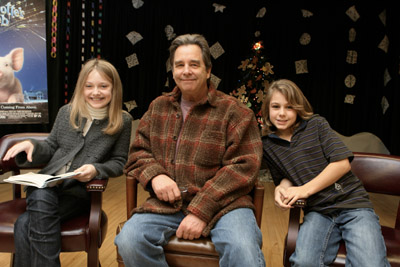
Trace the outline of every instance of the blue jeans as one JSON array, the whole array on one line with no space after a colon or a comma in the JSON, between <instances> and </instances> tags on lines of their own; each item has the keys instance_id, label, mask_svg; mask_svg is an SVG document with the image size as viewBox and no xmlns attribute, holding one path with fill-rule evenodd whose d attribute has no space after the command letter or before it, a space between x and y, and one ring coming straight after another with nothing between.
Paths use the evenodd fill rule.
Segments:
<instances>
[{"instance_id":1,"label":"blue jeans","mask_svg":"<svg viewBox=\"0 0 400 267\"><path fill-rule=\"evenodd\" d=\"M137 266L149 266L153 267L160 266L168 266L163 250L163 246L166 245L170 237L174 235L180 223L185 216L182 212L170 215L166 214L138 213L134 214L125 224L122 230L115 238L115 243L118 247L118 250L124 261L126 267ZM232 211L223 216L216 224L210 234L212 240L220 257L220 266L230 266L247 267L265 266L265 262L263 254L261 250L262 240L262 235L260 230L256 223L253 211L247 208L240 208Z\"/></svg>"},{"instance_id":2,"label":"blue jeans","mask_svg":"<svg viewBox=\"0 0 400 267\"><path fill-rule=\"evenodd\" d=\"M48 267L55 266L60 266L59 254L61 249L61 231L60 222L71 217L79 214L88 210L90 203L89 199L78 198L65 192L58 187L40 189L33 187L28 187L27 192L27 208L26 212L19 216L14 226L15 259L14 264L15 267L44 266Z\"/></svg>"},{"instance_id":3,"label":"blue jeans","mask_svg":"<svg viewBox=\"0 0 400 267\"><path fill-rule=\"evenodd\" d=\"M374 213L373 209L361 208L357 209L342 210L334 216L326 216L316 212L310 212L304 217L304 221L300 228L295 251L289 259L293 266L327 266L333 262L338 251L340 239L343 239L346 246L346 266L352 266L356 267L361 266L365 267L390 266L386 257L386 248L382 234L378 216Z\"/></svg>"}]
</instances>

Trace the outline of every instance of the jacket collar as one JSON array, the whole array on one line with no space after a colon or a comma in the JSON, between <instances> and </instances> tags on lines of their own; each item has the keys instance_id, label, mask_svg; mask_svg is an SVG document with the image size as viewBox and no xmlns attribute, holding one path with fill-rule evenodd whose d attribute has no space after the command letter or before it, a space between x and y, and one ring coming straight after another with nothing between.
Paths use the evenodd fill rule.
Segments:
<instances>
[{"instance_id":1,"label":"jacket collar","mask_svg":"<svg viewBox=\"0 0 400 267\"><path fill-rule=\"evenodd\" d=\"M217 96L217 91L212 83L210 83L210 85L208 89L207 98L204 98L204 100L200 101L199 104L200 105L206 104L208 102L211 106L215 107L216 106ZM166 94L168 96L169 96L171 101L174 102L178 102L180 99L182 94L180 89L176 86L171 92Z\"/></svg>"}]
</instances>

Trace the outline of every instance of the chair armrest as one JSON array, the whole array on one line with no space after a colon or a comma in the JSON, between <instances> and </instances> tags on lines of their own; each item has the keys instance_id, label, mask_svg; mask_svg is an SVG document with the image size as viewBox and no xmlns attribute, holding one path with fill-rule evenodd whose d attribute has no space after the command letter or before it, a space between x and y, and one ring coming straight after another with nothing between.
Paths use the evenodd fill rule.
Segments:
<instances>
[{"instance_id":1,"label":"chair armrest","mask_svg":"<svg viewBox=\"0 0 400 267\"><path fill-rule=\"evenodd\" d=\"M0 174L3 174L7 172L12 171L13 175L17 175L22 168L16 165L14 158L7 161L3 161L2 159L8 150L10 148L17 143L24 140L29 139L33 139L42 140L47 139L48 133L43 133L29 132L27 133L17 133L5 135L1 137L0 142ZM32 166L27 169L36 168L36 166ZM39 168L43 167L43 165L37 167Z\"/></svg>"},{"instance_id":2,"label":"chair armrest","mask_svg":"<svg viewBox=\"0 0 400 267\"><path fill-rule=\"evenodd\" d=\"M255 207L255 212L256 221L260 229L261 227L262 213L263 209L264 197L264 187L261 182L257 181L254 187L252 192L253 196L253 203Z\"/></svg>"},{"instance_id":3,"label":"chair armrest","mask_svg":"<svg viewBox=\"0 0 400 267\"><path fill-rule=\"evenodd\" d=\"M31 133L19 133L9 134L5 135L0 138L0 175L5 173L10 172L14 175L20 174L20 169L31 169L42 168L44 165L33 166L28 167L30 168L23 168L17 165L14 158L9 159L11 160L5 161L2 160L7 152L12 146L21 141L28 139L35 139L42 140L47 139L48 133ZM21 185L13 184L13 199L20 198L22 194L21 191Z\"/></svg>"},{"instance_id":4,"label":"chair armrest","mask_svg":"<svg viewBox=\"0 0 400 267\"><path fill-rule=\"evenodd\" d=\"M306 200L302 199L298 199L293 206L294 206L290 211L288 227L288 231L285 242L284 257L284 266L290 266L289 259L295 250L297 237L298 237L298 233L300 225L300 220L301 210L306 204Z\"/></svg>"},{"instance_id":5,"label":"chair armrest","mask_svg":"<svg viewBox=\"0 0 400 267\"><path fill-rule=\"evenodd\" d=\"M138 181L133 177L130 176L126 176L126 199L127 215L127 219L129 219L130 218L132 214L132 210L137 207L137 198L138 200L137 191Z\"/></svg>"},{"instance_id":6,"label":"chair armrest","mask_svg":"<svg viewBox=\"0 0 400 267\"><path fill-rule=\"evenodd\" d=\"M86 184L86 191L88 192L92 192L96 191L100 192L104 192L107 186L108 182L108 178L106 179L93 179Z\"/></svg>"},{"instance_id":7,"label":"chair armrest","mask_svg":"<svg viewBox=\"0 0 400 267\"><path fill-rule=\"evenodd\" d=\"M90 193L91 204L88 224L89 224L90 239L89 240L88 247L90 250L94 250L98 249L98 244L101 244L102 236L101 230L102 209L102 205L103 193L107 186L109 178L105 179L93 179L86 184L86 191Z\"/></svg>"}]
</instances>

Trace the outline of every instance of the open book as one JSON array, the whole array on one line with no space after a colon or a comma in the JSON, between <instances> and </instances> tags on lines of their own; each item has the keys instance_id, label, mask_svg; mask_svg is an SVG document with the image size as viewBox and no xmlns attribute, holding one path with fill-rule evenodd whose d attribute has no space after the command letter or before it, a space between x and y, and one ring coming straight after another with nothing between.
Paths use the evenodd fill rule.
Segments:
<instances>
[{"instance_id":1,"label":"open book","mask_svg":"<svg viewBox=\"0 0 400 267\"><path fill-rule=\"evenodd\" d=\"M71 172L55 176L51 175L34 173L33 172L29 172L29 173L19 175L11 176L9 178L2 180L5 182L18 184L38 187L39 188L51 187L56 185L60 180L64 180L65 179L70 178L78 174L79 173Z\"/></svg>"}]
</instances>

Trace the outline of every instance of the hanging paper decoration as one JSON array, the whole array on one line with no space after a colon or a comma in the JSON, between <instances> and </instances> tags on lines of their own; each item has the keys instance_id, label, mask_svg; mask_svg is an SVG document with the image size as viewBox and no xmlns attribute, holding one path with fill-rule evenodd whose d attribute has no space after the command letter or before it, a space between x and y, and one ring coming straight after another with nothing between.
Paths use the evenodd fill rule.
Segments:
<instances>
[{"instance_id":1,"label":"hanging paper decoration","mask_svg":"<svg viewBox=\"0 0 400 267\"><path fill-rule=\"evenodd\" d=\"M301 74L308 73L307 60L299 60L294 62L296 63L295 64L296 74Z\"/></svg>"},{"instance_id":2,"label":"hanging paper decoration","mask_svg":"<svg viewBox=\"0 0 400 267\"><path fill-rule=\"evenodd\" d=\"M132 4L135 9L139 9L142 5L143 7L144 2L141 0L132 0Z\"/></svg>"},{"instance_id":3,"label":"hanging paper decoration","mask_svg":"<svg viewBox=\"0 0 400 267\"><path fill-rule=\"evenodd\" d=\"M69 65L70 45L71 25L71 0L67 0L66 19L66 26L65 47L65 66L64 70L65 74L64 79L64 104L67 104L69 99L69 93L68 95L69 87L69 71L68 67Z\"/></svg>"},{"instance_id":4,"label":"hanging paper decoration","mask_svg":"<svg viewBox=\"0 0 400 267\"><path fill-rule=\"evenodd\" d=\"M220 78L211 73L210 81L212 82L216 89L217 89L221 80Z\"/></svg>"},{"instance_id":5,"label":"hanging paper decoration","mask_svg":"<svg viewBox=\"0 0 400 267\"><path fill-rule=\"evenodd\" d=\"M90 17L90 58L94 58L95 56L95 35L95 2L93 1L91 2Z\"/></svg>"},{"instance_id":6,"label":"hanging paper decoration","mask_svg":"<svg viewBox=\"0 0 400 267\"><path fill-rule=\"evenodd\" d=\"M52 58L56 58L56 54L57 48L56 50L57 40L57 19L58 15L57 10L58 3L57 0L53 0L52 5L52 12L51 31L51 50L50 54Z\"/></svg>"},{"instance_id":7,"label":"hanging paper decoration","mask_svg":"<svg viewBox=\"0 0 400 267\"><path fill-rule=\"evenodd\" d=\"M311 35L307 33L303 33L301 36L299 41L301 45L308 45L310 43L311 39Z\"/></svg>"},{"instance_id":8,"label":"hanging paper decoration","mask_svg":"<svg viewBox=\"0 0 400 267\"><path fill-rule=\"evenodd\" d=\"M349 42L354 42L356 38L356 30L353 28L352 27L349 31Z\"/></svg>"},{"instance_id":9,"label":"hanging paper decoration","mask_svg":"<svg viewBox=\"0 0 400 267\"><path fill-rule=\"evenodd\" d=\"M168 58L165 64L166 66L166 71L167 73L172 70L172 67Z\"/></svg>"},{"instance_id":10,"label":"hanging paper decoration","mask_svg":"<svg viewBox=\"0 0 400 267\"><path fill-rule=\"evenodd\" d=\"M215 43L215 44L210 47L210 52L213 58L216 59L221 56L221 55L225 53L225 52L220 43L218 42Z\"/></svg>"},{"instance_id":11,"label":"hanging paper decoration","mask_svg":"<svg viewBox=\"0 0 400 267\"><path fill-rule=\"evenodd\" d=\"M100 58L101 54L101 49L102 31L102 18L103 12L102 14L103 6L103 0L99 0L98 13L98 17L99 17L98 21L97 30L98 34L97 35L98 40L97 43L97 57Z\"/></svg>"},{"instance_id":12,"label":"hanging paper decoration","mask_svg":"<svg viewBox=\"0 0 400 267\"><path fill-rule=\"evenodd\" d=\"M349 94L345 96L344 104L345 103L350 104L354 104L354 100L356 96L355 95L351 95Z\"/></svg>"},{"instance_id":13,"label":"hanging paper decoration","mask_svg":"<svg viewBox=\"0 0 400 267\"><path fill-rule=\"evenodd\" d=\"M139 63L136 53L133 53L133 54L125 58L127 62L128 68L131 68L137 65L139 65Z\"/></svg>"},{"instance_id":14,"label":"hanging paper decoration","mask_svg":"<svg viewBox=\"0 0 400 267\"><path fill-rule=\"evenodd\" d=\"M171 40L176 37L176 34L174 33L174 29L171 25L167 25L165 28L165 30L166 36L168 40Z\"/></svg>"},{"instance_id":15,"label":"hanging paper decoration","mask_svg":"<svg viewBox=\"0 0 400 267\"><path fill-rule=\"evenodd\" d=\"M83 63L85 60L85 33L86 35L85 28L86 24L85 23L85 0L82 0L82 18L81 24L82 30L81 45L82 43L81 50L81 62Z\"/></svg>"},{"instance_id":16,"label":"hanging paper decoration","mask_svg":"<svg viewBox=\"0 0 400 267\"><path fill-rule=\"evenodd\" d=\"M138 42L143 39L143 38L140 33L139 33L135 31L131 31L131 32L126 35L126 36L130 42L131 42L133 46L134 45Z\"/></svg>"},{"instance_id":17,"label":"hanging paper decoration","mask_svg":"<svg viewBox=\"0 0 400 267\"><path fill-rule=\"evenodd\" d=\"M302 15L304 18L308 18L314 15L313 14L311 11L305 9L301 9Z\"/></svg>"},{"instance_id":18,"label":"hanging paper decoration","mask_svg":"<svg viewBox=\"0 0 400 267\"><path fill-rule=\"evenodd\" d=\"M346 62L349 64L356 64L357 62L357 51L353 50L348 50L347 53Z\"/></svg>"},{"instance_id":19,"label":"hanging paper decoration","mask_svg":"<svg viewBox=\"0 0 400 267\"><path fill-rule=\"evenodd\" d=\"M308 69L308 59L306 58L304 59L295 61L295 68L296 74L304 74L309 72ZM299 43L303 46L306 46L310 44L311 40L311 34L307 32L303 32L299 39ZM313 14L311 11L304 9L300 9L300 10L302 14L303 18L307 19L313 16ZM308 55L308 52L304 52L307 53Z\"/></svg>"},{"instance_id":20,"label":"hanging paper decoration","mask_svg":"<svg viewBox=\"0 0 400 267\"><path fill-rule=\"evenodd\" d=\"M386 87L389 81L392 79L390 74L387 68L386 68L384 72L384 86Z\"/></svg>"},{"instance_id":21,"label":"hanging paper decoration","mask_svg":"<svg viewBox=\"0 0 400 267\"><path fill-rule=\"evenodd\" d=\"M137 107L136 101L134 100L130 100L132 101L124 102L124 104L128 111L129 112L135 108Z\"/></svg>"},{"instance_id":22,"label":"hanging paper decoration","mask_svg":"<svg viewBox=\"0 0 400 267\"><path fill-rule=\"evenodd\" d=\"M389 40L386 34L384 37L385 38L383 38L378 46L378 48L379 48L385 52L386 54L388 51L389 44Z\"/></svg>"},{"instance_id":23,"label":"hanging paper decoration","mask_svg":"<svg viewBox=\"0 0 400 267\"><path fill-rule=\"evenodd\" d=\"M346 76L344 82L347 88L351 88L354 87L354 86L356 82L356 77L354 75L350 74Z\"/></svg>"},{"instance_id":24,"label":"hanging paper decoration","mask_svg":"<svg viewBox=\"0 0 400 267\"><path fill-rule=\"evenodd\" d=\"M389 103L386 97L384 96L383 95L381 102L382 113L385 114L390 105L389 104Z\"/></svg>"},{"instance_id":25,"label":"hanging paper decoration","mask_svg":"<svg viewBox=\"0 0 400 267\"><path fill-rule=\"evenodd\" d=\"M346 12L346 15L355 22L360 18L360 16L354 5L353 6L349 8Z\"/></svg>"},{"instance_id":26,"label":"hanging paper decoration","mask_svg":"<svg viewBox=\"0 0 400 267\"><path fill-rule=\"evenodd\" d=\"M386 9L384 9L379 15L379 17L383 25L386 26Z\"/></svg>"},{"instance_id":27,"label":"hanging paper decoration","mask_svg":"<svg viewBox=\"0 0 400 267\"><path fill-rule=\"evenodd\" d=\"M266 12L266 8L264 7L262 7L258 12L256 16L256 18L261 18L265 16Z\"/></svg>"},{"instance_id":28,"label":"hanging paper decoration","mask_svg":"<svg viewBox=\"0 0 400 267\"><path fill-rule=\"evenodd\" d=\"M223 10L227 7L225 6L217 3L213 3L213 5L215 9L214 13L219 12L223 13Z\"/></svg>"}]
</instances>

